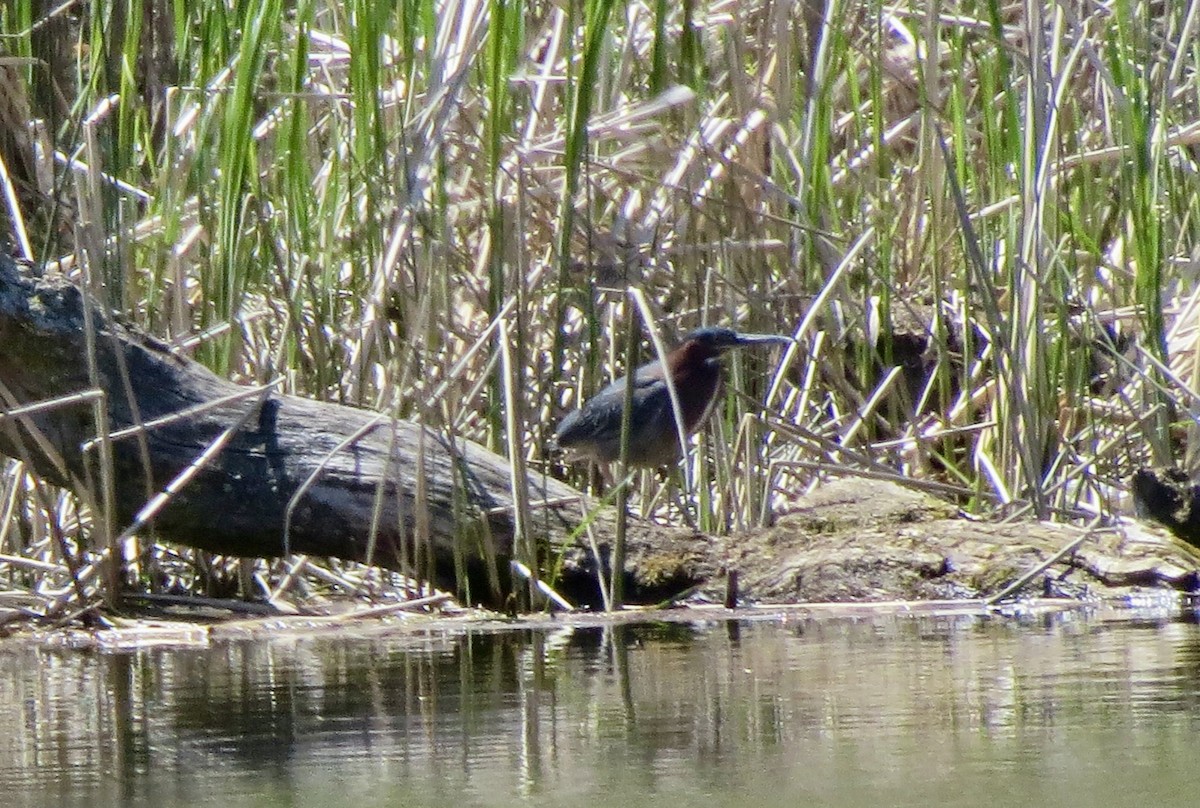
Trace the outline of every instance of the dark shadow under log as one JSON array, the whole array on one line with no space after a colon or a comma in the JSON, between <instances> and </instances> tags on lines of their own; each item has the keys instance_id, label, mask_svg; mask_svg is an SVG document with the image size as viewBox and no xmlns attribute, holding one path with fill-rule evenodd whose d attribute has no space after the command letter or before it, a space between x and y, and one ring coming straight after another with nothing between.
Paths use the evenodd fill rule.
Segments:
<instances>
[{"instance_id":1,"label":"dark shadow under log","mask_svg":"<svg viewBox=\"0 0 1200 808\"><path fill-rule=\"evenodd\" d=\"M222 554L261 557L282 555L286 538L291 552L370 562L393 569L406 568L424 547L438 584L453 588L465 568L472 600L494 604L506 593L492 591L486 571L493 560L505 587L513 543L512 494L507 460L470 441L449 438L427 428L360 409L265 391L258 393L220 378L196 362L171 353L165 345L122 325L93 305L99 390L104 391L109 432L117 435L141 422L152 428L112 440L117 530L130 523L152 493L160 491L226 431L236 427L229 441L153 520L157 537ZM97 449L84 448L98 436L91 403L83 401L23 417L2 417L17 407L89 390L83 297L78 287L57 275L39 276L0 253L0 453L23 460L44 480L89 496L100 480ZM631 527L626 589L634 600L656 601L712 575L709 543L689 531L636 522ZM558 588L577 603L598 603L594 556L574 534L586 507L577 491L556 480L530 476L528 493L535 506L530 530L544 558L564 557ZM598 537L610 536L615 514L603 511L594 524ZM302 488L290 516L288 505Z\"/></svg>"}]
</instances>

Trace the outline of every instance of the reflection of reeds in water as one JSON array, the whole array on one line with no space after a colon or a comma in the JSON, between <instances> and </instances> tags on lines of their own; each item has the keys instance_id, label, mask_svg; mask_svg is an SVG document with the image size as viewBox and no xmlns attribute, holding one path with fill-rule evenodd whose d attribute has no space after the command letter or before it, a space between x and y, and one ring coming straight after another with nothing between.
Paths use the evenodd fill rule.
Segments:
<instances>
[{"instance_id":1,"label":"reflection of reeds in water","mask_svg":"<svg viewBox=\"0 0 1200 808\"><path fill-rule=\"evenodd\" d=\"M193 3L177 21L158 9L114 37L107 24L119 4L99 2L37 20L3 16L6 62L0 69L3 220L18 253L81 277L106 303L226 375L407 417L510 454L521 520L536 519L537 505L520 491L525 469L588 483L586 470L562 467L544 449L558 417L621 370L631 284L652 303L655 326L669 336L706 322L798 335L802 347L781 357L733 356L725 396L682 485L670 475L644 475L634 508L670 520L690 510L705 531L744 529L824 469L885 468L958 486L962 503L977 510L1108 513L1117 486L1135 465L1191 457L1196 426L1174 424L1196 390L1195 183L1195 51L1180 40L1187 4L1167 4L1155 15L1082 3L945 4L939 17L922 4L806 3L801 12L766 3L571 8L542 1L513 8L451 0L376 9L335 3L246 5L240 16ZM97 590L86 533L104 543L124 526L107 524L103 462L86 503L30 480L10 461L1 484L3 574L16 604L62 615L84 606ZM236 579L235 564L156 545L145 533L125 573L140 589L203 590L204 567ZM314 597L347 571L306 563L316 577L290 576L296 561L271 566L247 562L242 585L259 593L296 580L291 599ZM427 520L415 513L411 568L420 575L429 567ZM892 370L914 333L921 350L900 373ZM63 569L83 575L81 595Z\"/></svg>"},{"instance_id":2,"label":"reflection of reeds in water","mask_svg":"<svg viewBox=\"0 0 1200 808\"><path fill-rule=\"evenodd\" d=\"M227 642L185 653L65 654L22 645L0 660L0 774L32 804L128 804L130 794L168 793L190 802L193 793L228 805L279 792L298 804L335 804L349 784L376 799L420 795L414 802L508 804L528 795L660 795L688 804L727 803L752 795L763 805L792 804L818 788L831 805L919 792L921 804L961 805L963 780L978 777L971 792L988 796L987 783L999 780L1003 793L1042 793L1049 781L1072 791L1142 776L1139 786L1175 794L1191 780L1190 723L1197 681L1195 631L1185 623L1088 619L1079 611L1020 622L961 615L824 616L796 611L738 625L657 623L636 626L413 636L277 638L273 641ZM1122 764L1111 775L1080 760ZM1146 744L1155 748L1154 766L1144 766Z\"/></svg>"}]
</instances>

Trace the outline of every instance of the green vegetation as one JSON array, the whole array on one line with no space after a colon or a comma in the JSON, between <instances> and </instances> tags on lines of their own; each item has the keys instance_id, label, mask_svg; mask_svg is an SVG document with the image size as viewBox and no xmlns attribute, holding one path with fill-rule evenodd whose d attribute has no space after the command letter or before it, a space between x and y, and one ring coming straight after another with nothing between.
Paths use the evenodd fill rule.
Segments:
<instances>
[{"instance_id":1,"label":"green vegetation","mask_svg":"<svg viewBox=\"0 0 1200 808\"><path fill-rule=\"evenodd\" d=\"M195 340L195 355L222 374L260 383L282 375L288 392L376 408L521 456L531 472L588 478L548 461L547 441L560 414L623 370L629 318L672 337L705 322L798 336L799 346L782 358L755 351L732 356L725 398L682 483L647 477L632 507L678 521L682 490L698 526L713 532L748 527L826 470L879 469L958 485L965 508L1074 518L1112 512L1120 483L1139 463L1177 461L1196 444L1194 422L1175 429L1177 415L1194 409L1200 171L1198 3L970 0L923 3L817 0L800 3L526 2L123 2L53 3L15 0L0 7L0 154L6 166L0 220L17 253L85 279L130 319L169 341ZM0 483L0 551L60 567L52 524L72 542L81 535L73 498L45 490L10 462ZM465 370L451 369L497 316L505 321ZM29 588L40 567L7 565L6 587ZM642 290L655 321L645 323L626 286Z\"/></svg>"}]
</instances>

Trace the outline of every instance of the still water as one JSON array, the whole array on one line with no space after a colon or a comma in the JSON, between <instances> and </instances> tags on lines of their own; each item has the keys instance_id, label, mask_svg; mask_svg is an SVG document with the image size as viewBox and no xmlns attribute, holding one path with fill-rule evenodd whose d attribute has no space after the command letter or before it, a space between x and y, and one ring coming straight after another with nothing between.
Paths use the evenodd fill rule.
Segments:
<instances>
[{"instance_id":1,"label":"still water","mask_svg":"<svg viewBox=\"0 0 1200 808\"><path fill-rule=\"evenodd\" d=\"M1193 622L1116 620L1070 614L1030 620L980 616L841 618L778 617L753 621L480 631L460 627L347 638L311 637L225 643L203 650L158 650L113 654L0 645L0 806L356 806L622 806L1064 806L1200 806L1200 629Z\"/></svg>"}]
</instances>

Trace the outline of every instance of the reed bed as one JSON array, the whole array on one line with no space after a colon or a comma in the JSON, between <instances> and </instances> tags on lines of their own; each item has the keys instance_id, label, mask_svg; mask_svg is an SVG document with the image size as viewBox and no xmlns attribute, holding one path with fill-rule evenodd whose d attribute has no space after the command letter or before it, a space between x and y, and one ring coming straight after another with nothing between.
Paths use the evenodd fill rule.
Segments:
<instances>
[{"instance_id":1,"label":"reed bed","mask_svg":"<svg viewBox=\"0 0 1200 808\"><path fill-rule=\"evenodd\" d=\"M17 254L73 275L137 324L188 349L220 374L409 418L505 452L530 473L563 476L585 488L598 483L586 469L563 466L548 449L560 415L624 369L629 320L637 319L635 355L648 360L651 331L669 340L702 323L796 336L787 353L734 355L718 413L683 471L643 476L631 506L647 518L689 519L708 532L749 529L825 475L865 471L936 483L978 514L1088 520L1118 511L1129 471L1150 462L1195 466L1200 162L1199 2L977 0L886 3L874 0L661 2L457 0L133 3L12 1L0 9L0 152L5 164L0 218ZM87 576L98 527L93 511L6 461L0 481L0 579L14 614L68 614L104 586ZM191 590L234 563L155 546L142 555L166 563L135 568L140 587ZM289 573L287 562L247 564L268 590Z\"/></svg>"}]
</instances>

